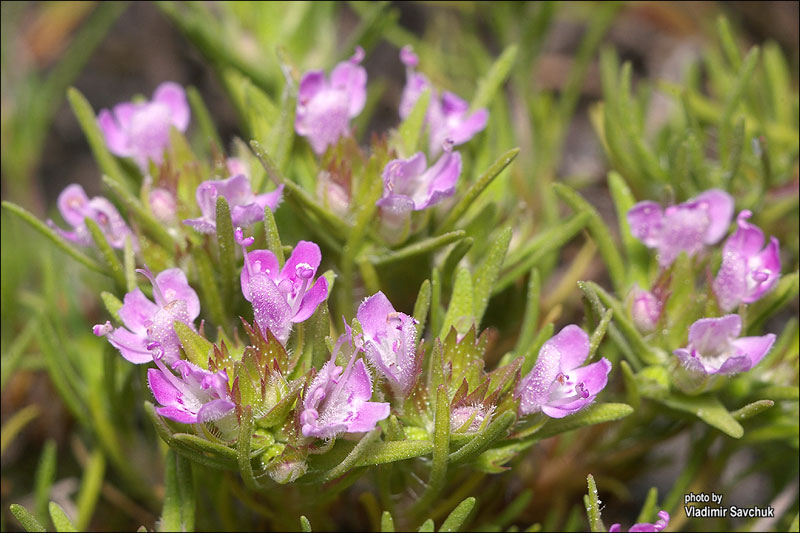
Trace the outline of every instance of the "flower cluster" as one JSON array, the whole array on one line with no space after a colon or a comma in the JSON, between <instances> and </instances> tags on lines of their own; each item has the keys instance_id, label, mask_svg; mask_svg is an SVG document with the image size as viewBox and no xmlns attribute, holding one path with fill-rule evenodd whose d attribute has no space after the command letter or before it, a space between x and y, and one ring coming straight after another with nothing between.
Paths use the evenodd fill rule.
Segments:
<instances>
[{"instance_id":1,"label":"flower cluster","mask_svg":"<svg viewBox=\"0 0 800 533\"><path fill-rule=\"evenodd\" d=\"M95 197L90 200L81 186L77 184L73 184L66 187L60 194L57 201L58 208L65 221L73 227L71 231L64 230L55 225L52 220L48 220L48 225L68 241L84 246L92 246L93 240L85 222L87 218L94 221L99 227L109 244L114 248L124 248L126 238L130 238L135 249L139 244L130 229L112 203L104 197Z\"/></svg>"},{"instance_id":2,"label":"flower cluster","mask_svg":"<svg viewBox=\"0 0 800 533\"><path fill-rule=\"evenodd\" d=\"M691 257L698 254L707 246L719 242L724 236L730 224L734 209L733 197L720 190L709 190L686 202L663 209L656 203L648 201L638 203L627 214L632 234L647 246L658 250L658 262L662 268L667 269L682 252ZM722 248L722 262L711 287L721 311L729 312L741 304L753 303L762 297L775 286L780 276L781 267L778 240L772 236L765 247L763 231L748 221L753 213L744 209L737 217L737 228L728 238ZM727 375L748 371L761 361L774 343L775 335L738 338L743 327L740 315L730 314L720 317L703 317L692 324L688 333L688 345L673 352L688 373L696 377L708 376L716 374ZM647 332L654 330L661 317L665 296L637 288L632 293L631 315L640 331Z\"/></svg>"}]
</instances>

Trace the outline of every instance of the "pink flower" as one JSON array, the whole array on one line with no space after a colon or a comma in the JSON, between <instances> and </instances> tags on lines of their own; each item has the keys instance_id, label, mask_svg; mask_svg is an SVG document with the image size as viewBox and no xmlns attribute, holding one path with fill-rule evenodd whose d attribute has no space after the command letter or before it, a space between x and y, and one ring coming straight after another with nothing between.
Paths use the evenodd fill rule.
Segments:
<instances>
[{"instance_id":1,"label":"pink flower","mask_svg":"<svg viewBox=\"0 0 800 533\"><path fill-rule=\"evenodd\" d=\"M183 87L173 82L164 82L155 90L152 100L141 103L125 102L115 105L112 111L105 109L101 110L97 119L98 125L103 133L109 150L116 155L123 157L132 157L143 171L146 171L149 159L159 166L162 162L165 149L168 147L170 130L173 126L182 132L186 131L190 118L190 110Z\"/></svg>"},{"instance_id":2,"label":"pink flower","mask_svg":"<svg viewBox=\"0 0 800 533\"><path fill-rule=\"evenodd\" d=\"M716 295L721 309L728 312L733 309L740 303L751 303L756 301L773 288L780 276L781 265L778 240L773 236L764 248L764 235L760 228L749 223L747 219L753 214L746 210L740 213L737 219L737 229L727 240L723 249L723 258L721 266L713 284L713 289Z\"/></svg>"},{"instance_id":3,"label":"pink flower","mask_svg":"<svg viewBox=\"0 0 800 533\"><path fill-rule=\"evenodd\" d=\"M295 130L299 135L307 137L315 153L322 154L328 146L336 143L341 136L349 133L349 121L361 112L366 102L366 87L367 75L365 69L359 65L365 55L363 49L358 47L351 58L338 64L331 73L330 79L326 78L324 71L318 70L307 72L300 81L295 122Z\"/></svg>"},{"instance_id":4,"label":"pink flower","mask_svg":"<svg viewBox=\"0 0 800 533\"><path fill-rule=\"evenodd\" d=\"M588 335L576 325L568 325L543 345L534 368L517 385L514 395L520 402L519 412L522 416L542 411L545 415L554 418L561 418L574 413L592 403L597 395L607 384L607 377L611 369L611 363L605 358L585 366L581 366L587 358L590 348Z\"/></svg>"},{"instance_id":5,"label":"pink flower","mask_svg":"<svg viewBox=\"0 0 800 533\"><path fill-rule=\"evenodd\" d=\"M103 197L95 197L90 200L81 186L77 184L71 184L60 193L57 203L60 212L65 221L72 226L72 231L64 230L55 225L52 220L48 220L48 225L68 241L85 246L92 246L94 242L84 220L88 218L96 222L111 246L119 249L123 248L126 238L131 237L134 249L138 249L138 241L113 204L107 199Z\"/></svg>"}]
</instances>

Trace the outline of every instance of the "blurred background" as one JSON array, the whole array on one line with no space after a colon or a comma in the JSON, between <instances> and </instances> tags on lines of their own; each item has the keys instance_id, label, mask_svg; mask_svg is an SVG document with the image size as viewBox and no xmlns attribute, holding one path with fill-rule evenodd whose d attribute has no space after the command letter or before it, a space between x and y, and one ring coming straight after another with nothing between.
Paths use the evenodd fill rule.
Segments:
<instances>
[{"instance_id":1,"label":"blurred background","mask_svg":"<svg viewBox=\"0 0 800 533\"><path fill-rule=\"evenodd\" d=\"M283 45L299 70L330 67L348 54L363 31L375 32L364 63L376 93L368 123L358 125L361 138L397 125L397 109L406 74L397 54L405 39L413 39L424 60L438 58L427 70L441 77L435 81L465 96L475 93L476 77L509 42L523 41L508 89L558 95L575 94L568 122L558 125L562 139L553 161L542 162L542 138L550 133L523 120L531 109L511 109L508 118L514 125L514 144L523 148L511 181L519 187L531 167L578 187L606 219L616 220L604 177L611 166L590 118L591 107L604 96L599 54L582 50L594 18L610 16L592 52L603 46L613 48L622 61L631 61L634 84L644 79L681 83L700 56L715 45L718 16L727 16L742 51L770 40L786 57L793 87L798 86L798 2L629 2L616 5L612 13L598 3L549 4L546 19L540 7L524 4L449 2L380 2L380 12L363 3L319 3L312 7L269 5L216 6L205 2L202 9L220 14L220 38L253 69L261 87L278 93L280 72L274 65L276 45ZM56 217L55 200L66 184L80 183L90 196L103 194L99 172L84 136L64 97L67 87L76 86L98 111L138 94L148 96L165 79L196 88L208 106L225 147L248 134L208 49L192 24L193 3L2 2L2 199L20 204L41 219ZM95 287L101 281L2 210L2 529L20 529L7 510L10 502L41 510L41 497L36 488L48 474L56 481L50 497L66 506L96 509L86 526L96 530L152 528L157 514L144 498L132 495L118 477L99 475L99 504L75 496L88 469L98 468L85 444L93 438L62 399L38 331L51 326L80 350L99 351L89 328L105 318ZM566 458L525 478L534 495L562 485ZM653 132L675 112L674 101L658 93L650 98L646 126ZM576 502L585 485L579 477L554 503L566 508ZM546 22L547 29L528 41L524 32L537 30L512 21L529 17ZM547 510L532 502L525 514L527 522L541 520ZM40 459L49 452L58 472L41 474ZM642 494L660 478L652 477L629 488ZM580 298L576 295L564 316L581 316ZM790 195L797 193L796 150L793 177L785 184ZM665 493L675 475L667 466L661 469ZM391 22L381 28L364 24L371 17L385 17ZM599 262L584 274L587 279L605 276ZM530 452L545 457L552 452L545 442ZM144 477L159 488L159 467ZM577 87L573 75L579 62L586 63ZM566 259L579 253L577 245L564 251ZM202 134L195 124L189 131L190 140ZM44 326L41 316L60 317ZM605 489L621 493L625 490L607 484ZM461 54L480 46L482 53ZM689 453L678 448L664 454Z\"/></svg>"}]
</instances>

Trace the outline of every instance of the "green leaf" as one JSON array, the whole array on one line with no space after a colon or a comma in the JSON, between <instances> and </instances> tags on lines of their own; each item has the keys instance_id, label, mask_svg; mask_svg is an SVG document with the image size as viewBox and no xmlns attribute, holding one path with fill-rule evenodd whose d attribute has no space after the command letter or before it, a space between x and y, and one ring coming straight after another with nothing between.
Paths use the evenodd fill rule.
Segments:
<instances>
[{"instance_id":1,"label":"green leaf","mask_svg":"<svg viewBox=\"0 0 800 533\"><path fill-rule=\"evenodd\" d=\"M213 268L205 250L199 247L192 248L192 255L196 269L200 288L203 299L203 307L209 309L211 319L217 324L222 324L226 323L228 319L224 311L222 301Z\"/></svg>"},{"instance_id":2,"label":"green leaf","mask_svg":"<svg viewBox=\"0 0 800 533\"><path fill-rule=\"evenodd\" d=\"M422 494L411 507L410 514L416 516L429 510L431 505L439 495L445 484L448 463L450 436L450 403L446 385L442 384L437 389L434 418L433 455L428 483Z\"/></svg>"},{"instance_id":3,"label":"green leaf","mask_svg":"<svg viewBox=\"0 0 800 533\"><path fill-rule=\"evenodd\" d=\"M370 261L376 266L388 264L399 261L418 255L434 251L448 244L458 241L465 238L466 234L465 230L457 230L436 237L432 237L419 241L397 250L392 251L386 254L378 256L371 256Z\"/></svg>"},{"instance_id":4,"label":"green leaf","mask_svg":"<svg viewBox=\"0 0 800 533\"><path fill-rule=\"evenodd\" d=\"M445 219L439 226L436 231L436 235L441 235L452 230L471 205L502 171L515 159L519 152L520 148L513 148L505 153L494 163L490 167L476 182L472 184L455 206L451 209Z\"/></svg>"},{"instance_id":5,"label":"green leaf","mask_svg":"<svg viewBox=\"0 0 800 533\"><path fill-rule=\"evenodd\" d=\"M187 95L192 111L193 116L202 133L202 138L215 150L220 153L223 153L223 144L214 124L213 119L198 90L192 85L187 88Z\"/></svg>"},{"instance_id":6,"label":"green leaf","mask_svg":"<svg viewBox=\"0 0 800 533\"><path fill-rule=\"evenodd\" d=\"M168 450L165 462L165 472L164 476L165 492L161 518L158 524L158 530L167 532L172 531L178 532L181 531L186 531L183 527L181 516L181 500L178 487L176 457L176 453L172 450Z\"/></svg>"},{"instance_id":7,"label":"green leaf","mask_svg":"<svg viewBox=\"0 0 800 533\"><path fill-rule=\"evenodd\" d=\"M383 511L381 518L381 525L380 529L381 533L395 533L395 528L393 518L389 511Z\"/></svg>"},{"instance_id":8,"label":"green leaf","mask_svg":"<svg viewBox=\"0 0 800 533\"><path fill-rule=\"evenodd\" d=\"M323 482L331 481L343 475L356 465L368 449L370 444L376 441L379 436L381 431L379 427L377 427L365 435L352 450L338 465L327 472L321 478Z\"/></svg>"},{"instance_id":9,"label":"green leaf","mask_svg":"<svg viewBox=\"0 0 800 533\"><path fill-rule=\"evenodd\" d=\"M403 121L398 130L398 134L400 139L403 155L410 156L416 152L422 135L423 127L431 96L431 91L426 89L420 95L410 113Z\"/></svg>"},{"instance_id":10,"label":"green leaf","mask_svg":"<svg viewBox=\"0 0 800 533\"><path fill-rule=\"evenodd\" d=\"M218 195L216 202L216 232L219 255L220 266L221 290L224 307L224 302L230 302L233 295L233 287L235 272L235 260L236 256L232 221L230 208L227 201L223 195Z\"/></svg>"},{"instance_id":11,"label":"green leaf","mask_svg":"<svg viewBox=\"0 0 800 533\"><path fill-rule=\"evenodd\" d=\"M116 283L118 288L123 291L127 289L127 281L123 270L122 263L107 240L104 234L96 222L87 216L84 222L94 242L105 261L111 276Z\"/></svg>"},{"instance_id":12,"label":"green leaf","mask_svg":"<svg viewBox=\"0 0 800 533\"><path fill-rule=\"evenodd\" d=\"M689 396L679 393L672 393L671 395L658 401L671 408L693 414L711 426L716 428L734 438L741 438L744 433L743 428L722 404L718 398L712 395L694 396Z\"/></svg>"},{"instance_id":13,"label":"green leaf","mask_svg":"<svg viewBox=\"0 0 800 533\"><path fill-rule=\"evenodd\" d=\"M620 363L620 368L621 368L625 385L626 397L627 402L635 409L638 409L641 403L641 397L633 371L627 361L622 360Z\"/></svg>"},{"instance_id":14,"label":"green leaf","mask_svg":"<svg viewBox=\"0 0 800 533\"><path fill-rule=\"evenodd\" d=\"M496 442L506 437L509 429L516 420L516 415L510 411L506 411L498 416L479 433L472 438L469 442L450 454L449 459L451 463L465 462L470 461L480 455Z\"/></svg>"},{"instance_id":15,"label":"green leaf","mask_svg":"<svg viewBox=\"0 0 800 533\"><path fill-rule=\"evenodd\" d=\"M600 507L599 509L600 502L596 485L593 477L590 473L587 477L588 493L585 499L587 515L591 532L605 532L606 530L601 518Z\"/></svg>"},{"instance_id":16,"label":"green leaf","mask_svg":"<svg viewBox=\"0 0 800 533\"><path fill-rule=\"evenodd\" d=\"M560 419L551 419L536 433L532 436L537 440L540 440L582 427L618 420L627 416L633 413L633 408L629 405L622 403L605 403L601 404L594 404L571 415Z\"/></svg>"},{"instance_id":17,"label":"green leaf","mask_svg":"<svg viewBox=\"0 0 800 533\"><path fill-rule=\"evenodd\" d=\"M106 275L110 275L103 266L95 260L76 249L59 236L56 232L40 221L32 214L20 206L7 201L3 201L1 206L24 221L47 238L62 250L79 262L91 270Z\"/></svg>"},{"instance_id":18,"label":"green leaf","mask_svg":"<svg viewBox=\"0 0 800 533\"><path fill-rule=\"evenodd\" d=\"M489 106L493 102L495 97L508 77L515 62L518 50L517 46L512 44L505 49L493 64L487 73L478 83L477 89L470 106L470 113Z\"/></svg>"},{"instance_id":19,"label":"green leaf","mask_svg":"<svg viewBox=\"0 0 800 533\"><path fill-rule=\"evenodd\" d=\"M406 440L404 441L394 441L373 443L367 450L358 462L356 466L371 466L404 460L430 454L433 449L433 445L430 441L424 440Z\"/></svg>"},{"instance_id":20,"label":"green leaf","mask_svg":"<svg viewBox=\"0 0 800 533\"><path fill-rule=\"evenodd\" d=\"M460 531L461 527L465 524L476 504L476 498L472 497L469 497L464 500L449 514L440 527L439 532L455 532Z\"/></svg>"},{"instance_id":21,"label":"green leaf","mask_svg":"<svg viewBox=\"0 0 800 533\"><path fill-rule=\"evenodd\" d=\"M279 267L282 268L285 260L283 249L273 212L268 206L265 206L264 217L264 227L267 247L275 255L278 260Z\"/></svg>"},{"instance_id":22,"label":"green leaf","mask_svg":"<svg viewBox=\"0 0 800 533\"><path fill-rule=\"evenodd\" d=\"M474 305L473 316L476 324L480 324L492 293L493 286L498 277L500 269L503 263L512 235L512 227L505 227L493 240L486 255L486 259L476 271L473 280L473 307Z\"/></svg>"},{"instance_id":23,"label":"green leaf","mask_svg":"<svg viewBox=\"0 0 800 533\"><path fill-rule=\"evenodd\" d=\"M748 404L737 410L730 413L735 420L744 420L752 417L774 406L774 401L770 400L759 400Z\"/></svg>"},{"instance_id":24,"label":"green leaf","mask_svg":"<svg viewBox=\"0 0 800 533\"><path fill-rule=\"evenodd\" d=\"M182 241L180 242L172 237L161 222L154 218L147 208L144 207L139 199L128 191L125 187L112 179L105 174L102 179L104 184L108 186L115 195L133 215L147 233L148 237L152 237L154 240L168 251L172 251L176 245L182 245Z\"/></svg>"},{"instance_id":25,"label":"green leaf","mask_svg":"<svg viewBox=\"0 0 800 533\"><path fill-rule=\"evenodd\" d=\"M55 502L49 502L49 513L56 531L60 533L68 533L77 532L78 530L70 520L61 506Z\"/></svg>"},{"instance_id":26,"label":"green leaf","mask_svg":"<svg viewBox=\"0 0 800 533\"><path fill-rule=\"evenodd\" d=\"M457 271L456 278L450 301L441 331L438 337L445 338L451 327L455 327L458 332L464 334L474 323L473 308L474 310L473 297L472 277L468 269L462 267Z\"/></svg>"},{"instance_id":27,"label":"green leaf","mask_svg":"<svg viewBox=\"0 0 800 533\"><path fill-rule=\"evenodd\" d=\"M105 473L106 460L102 450L98 449L92 453L87 464L84 469L81 487L77 497L77 517L75 521L76 528L80 531L87 531L98 499L101 491Z\"/></svg>"},{"instance_id":28,"label":"green leaf","mask_svg":"<svg viewBox=\"0 0 800 533\"><path fill-rule=\"evenodd\" d=\"M608 269L614 287L618 293L623 292L626 288L624 263L609 231L596 209L570 187L560 183L554 183L553 187L558 196L576 212L586 212L590 214L590 218L587 224L588 229L595 241Z\"/></svg>"},{"instance_id":29,"label":"green leaf","mask_svg":"<svg viewBox=\"0 0 800 533\"><path fill-rule=\"evenodd\" d=\"M48 438L42 451L35 475L35 487L34 491L35 501L35 513L42 521L46 520L51 489L56 476L56 455L57 449L56 442Z\"/></svg>"},{"instance_id":30,"label":"green leaf","mask_svg":"<svg viewBox=\"0 0 800 533\"><path fill-rule=\"evenodd\" d=\"M619 231L633 278L643 286L647 284L647 263L649 256L647 249L640 241L633 236L627 218L627 213L635 204L635 200L630 189L622 176L617 171L609 171L608 176L608 184L615 207L617 218L619 222Z\"/></svg>"},{"instance_id":31,"label":"green leaf","mask_svg":"<svg viewBox=\"0 0 800 533\"><path fill-rule=\"evenodd\" d=\"M35 517L22 506L17 504L10 504L10 510L26 531L31 532L46 532L46 529L39 523Z\"/></svg>"},{"instance_id":32,"label":"green leaf","mask_svg":"<svg viewBox=\"0 0 800 533\"><path fill-rule=\"evenodd\" d=\"M636 522L637 523L651 522L655 520L658 500L658 491L656 487L652 487L648 492Z\"/></svg>"},{"instance_id":33,"label":"green leaf","mask_svg":"<svg viewBox=\"0 0 800 533\"><path fill-rule=\"evenodd\" d=\"M518 353L526 353L527 349L532 343L536 335L538 329L541 283L539 270L535 267L530 270L527 292L527 296L525 310L523 315L522 326L514 351Z\"/></svg>"},{"instance_id":34,"label":"green leaf","mask_svg":"<svg viewBox=\"0 0 800 533\"><path fill-rule=\"evenodd\" d=\"M428 517L418 529L418 533L433 533L435 530L435 525L433 519L429 518Z\"/></svg>"},{"instance_id":35,"label":"green leaf","mask_svg":"<svg viewBox=\"0 0 800 533\"><path fill-rule=\"evenodd\" d=\"M429 280L425 280L420 287L412 315L417 322L416 327L417 335L417 339L421 339L424 330L431 301L431 284Z\"/></svg>"},{"instance_id":36,"label":"green leaf","mask_svg":"<svg viewBox=\"0 0 800 533\"><path fill-rule=\"evenodd\" d=\"M307 517L301 514L300 518L300 522L301 532L306 533L311 533L312 531L311 525Z\"/></svg>"},{"instance_id":37,"label":"green leaf","mask_svg":"<svg viewBox=\"0 0 800 533\"><path fill-rule=\"evenodd\" d=\"M592 359L604 337L610 322L614 311L609 308L603 315L600 322L594 330L590 339L590 350L586 360L589 361Z\"/></svg>"},{"instance_id":38,"label":"green leaf","mask_svg":"<svg viewBox=\"0 0 800 533\"><path fill-rule=\"evenodd\" d=\"M76 88L72 87L67 90L67 97L71 107L88 141L95 160L98 164L102 173L106 175L120 186L127 187L128 181L115 157L111 154L106 145L105 139L100 129L94 112L88 100Z\"/></svg>"},{"instance_id":39,"label":"green leaf","mask_svg":"<svg viewBox=\"0 0 800 533\"><path fill-rule=\"evenodd\" d=\"M516 250L508 254L505 263L508 267L500 276L493 289L493 294L497 294L515 282L533 268L552 252L561 248L586 226L592 215L588 213L578 213L564 222L560 223L556 226L538 234L535 238Z\"/></svg>"},{"instance_id":40,"label":"green leaf","mask_svg":"<svg viewBox=\"0 0 800 533\"><path fill-rule=\"evenodd\" d=\"M208 360L213 351L213 344L193 330L189 325L179 321L173 322L174 330L189 361L204 369L208 369Z\"/></svg>"}]
</instances>

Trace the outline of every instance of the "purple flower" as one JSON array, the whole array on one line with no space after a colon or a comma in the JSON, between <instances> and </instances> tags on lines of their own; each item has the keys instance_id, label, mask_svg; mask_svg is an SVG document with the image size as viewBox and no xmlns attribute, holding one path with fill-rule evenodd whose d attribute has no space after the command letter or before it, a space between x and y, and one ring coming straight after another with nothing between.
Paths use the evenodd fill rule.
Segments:
<instances>
[{"instance_id":1,"label":"purple flower","mask_svg":"<svg viewBox=\"0 0 800 533\"><path fill-rule=\"evenodd\" d=\"M71 242L85 246L91 246L94 242L84 220L88 218L96 222L111 246L115 248L123 248L127 237L131 238L134 249L138 248L138 241L113 204L104 197L95 197L90 200L81 186L77 184L71 184L60 193L57 203L60 212L65 221L72 226L72 231L64 230L55 225L52 220L48 220L48 225L61 236Z\"/></svg>"},{"instance_id":2,"label":"purple flower","mask_svg":"<svg viewBox=\"0 0 800 533\"><path fill-rule=\"evenodd\" d=\"M100 111L97 122L104 135L109 150L117 156L133 158L142 170L146 170L150 159L160 166L163 159L164 151L169 144L170 127L174 127L185 133L190 119L190 110L183 87L173 82L164 82L155 90L152 101L140 103L126 102L118 104L111 111L104 109Z\"/></svg>"},{"instance_id":3,"label":"purple flower","mask_svg":"<svg viewBox=\"0 0 800 533\"><path fill-rule=\"evenodd\" d=\"M643 332L652 332L656 327L661 315L663 305L657 296L651 292L635 287L632 292L632 299L631 314L635 324L638 329Z\"/></svg>"},{"instance_id":4,"label":"purple flower","mask_svg":"<svg viewBox=\"0 0 800 533\"><path fill-rule=\"evenodd\" d=\"M389 403L373 402L369 401L372 395L372 381L363 360L356 357L359 351L355 349L344 371L335 364L336 353L344 342L352 342L352 334L347 327L347 333L338 340L330 360L324 364L305 393L300 418L303 436L330 439L344 432L353 433L371 431L378 422L388 417L390 412Z\"/></svg>"},{"instance_id":5,"label":"purple flower","mask_svg":"<svg viewBox=\"0 0 800 533\"><path fill-rule=\"evenodd\" d=\"M322 154L328 146L336 143L341 136L349 133L349 121L361 112L366 102L366 87L367 75L365 69L359 65L364 56L363 48L357 47L355 53L349 60L339 63L332 72L328 80L323 70L308 71L300 81L295 122L295 130L299 135L307 137L315 153Z\"/></svg>"},{"instance_id":6,"label":"purple flower","mask_svg":"<svg viewBox=\"0 0 800 533\"><path fill-rule=\"evenodd\" d=\"M732 314L717 318L704 318L693 323L689 330L688 339L688 346L674 351L686 369L694 374L731 374L748 371L761 361L775 342L775 335L770 333L766 335L738 338L741 332L742 324L739 315Z\"/></svg>"},{"instance_id":7,"label":"purple flower","mask_svg":"<svg viewBox=\"0 0 800 533\"><path fill-rule=\"evenodd\" d=\"M775 286L780 276L781 268L778 239L771 237L769 243L764 247L764 235L760 228L746 221L753 213L744 209L737 218L738 228L727 240L724 246L722 264L713 285L721 310L730 311L742 302L747 303L755 302Z\"/></svg>"},{"instance_id":8,"label":"purple flower","mask_svg":"<svg viewBox=\"0 0 800 533\"><path fill-rule=\"evenodd\" d=\"M151 211L158 220L166 224L170 224L174 223L176 219L177 207L176 199L174 194L165 188L155 188L149 193L148 200Z\"/></svg>"},{"instance_id":9,"label":"purple flower","mask_svg":"<svg viewBox=\"0 0 800 533\"><path fill-rule=\"evenodd\" d=\"M216 203L219 196L224 197L229 204L233 226L245 227L263 220L265 207L275 210L282 199L283 184L277 187L273 192L257 195L253 195L249 179L242 173L225 180L211 180L205 181L199 185L196 191L196 200L201 210L202 216L198 218L184 220L185 224L189 225L201 233L216 233Z\"/></svg>"},{"instance_id":10,"label":"purple flower","mask_svg":"<svg viewBox=\"0 0 800 533\"><path fill-rule=\"evenodd\" d=\"M520 400L519 412L522 416L541 411L546 415L553 418L561 418L574 413L593 402L596 396L607 384L607 377L611 369L611 363L605 358L585 366L581 366L588 356L590 348L588 335L576 325L568 325L543 345L539 353L537 361L531 372L520 381L516 388L514 396Z\"/></svg>"},{"instance_id":11,"label":"purple flower","mask_svg":"<svg viewBox=\"0 0 800 533\"><path fill-rule=\"evenodd\" d=\"M469 106L467 102L451 92L444 91L439 99L428 78L414 70L420 61L409 45L401 49L400 55L401 61L407 66L407 78L401 99L399 111L401 118L407 118L420 96L426 89L432 91L429 105L426 115L426 122L430 128L429 147L431 155L438 154L445 142L450 142L455 145L463 144L485 128L488 120L488 113L487 109L480 109L469 115Z\"/></svg>"},{"instance_id":12,"label":"purple flower","mask_svg":"<svg viewBox=\"0 0 800 533\"><path fill-rule=\"evenodd\" d=\"M173 326L176 320L192 326L200 311L200 304L196 292L189 286L185 274L178 268L164 270L154 278L149 270L136 270L148 277L152 284L155 303L149 300L138 288L126 294L119 315L125 327L120 327L113 331L110 323L95 326L92 331L99 336L106 336L111 344L118 349L124 358L135 364L148 363L153 359L152 351L147 346L157 342L168 365L180 359L180 342Z\"/></svg>"},{"instance_id":13,"label":"purple flower","mask_svg":"<svg viewBox=\"0 0 800 533\"><path fill-rule=\"evenodd\" d=\"M422 210L438 203L444 199L453 195L455 191L455 185L461 173L461 158L459 153L448 149L432 167L428 168L425 156L421 151L407 159L396 159L389 162L383 171L384 187L384 195L375 204L395 214L403 214L413 210Z\"/></svg>"},{"instance_id":14,"label":"purple flower","mask_svg":"<svg viewBox=\"0 0 800 533\"><path fill-rule=\"evenodd\" d=\"M327 280L322 276L312 283L321 259L320 249L315 243L307 241L299 241L283 268L279 269L278 260L270 250L258 250L248 253L245 248L253 243L253 237L244 239L240 228L236 229L235 238L242 247L245 258L240 278L243 296L253 304L255 321L262 330L270 330L282 344L286 344L293 324L307 320L314 312L319 304L327 298L328 292Z\"/></svg>"},{"instance_id":15,"label":"purple flower","mask_svg":"<svg viewBox=\"0 0 800 533\"><path fill-rule=\"evenodd\" d=\"M659 532L666 528L669 524L670 516L667 512L662 510L658 514L659 519L654 524L648 523L639 523L635 524L628 529L628 532L641 533L652 533ZM609 533L617 533L621 531L619 522L609 527Z\"/></svg>"},{"instance_id":16,"label":"purple flower","mask_svg":"<svg viewBox=\"0 0 800 533\"><path fill-rule=\"evenodd\" d=\"M734 204L732 197L724 191L712 189L684 203L667 207L664 211L658 203L650 201L639 202L628 211L627 216L632 234L650 248L655 248L658 253L658 260L661 267L666 268L676 259L681 252L685 252L691 257L701 251L705 245L715 244L725 235L733 214Z\"/></svg>"},{"instance_id":17,"label":"purple flower","mask_svg":"<svg viewBox=\"0 0 800 533\"><path fill-rule=\"evenodd\" d=\"M164 353L158 343L151 343L148 347L154 351L154 360L158 368L147 370L148 384L155 398L162 405L155 408L158 414L178 422L188 424L209 422L219 420L233 411L234 407L228 391L228 376L224 370L213 373L203 369L185 360L176 360L171 367L179 372L180 377L176 376L167 368L162 360Z\"/></svg>"},{"instance_id":18,"label":"purple flower","mask_svg":"<svg viewBox=\"0 0 800 533\"><path fill-rule=\"evenodd\" d=\"M408 395L415 382L420 370L416 355L417 338L416 325L417 321L409 315L395 311L392 305L382 292L378 292L364 301L358 308L357 318L363 329L363 349L367 357L387 379L395 395L403 399Z\"/></svg>"}]
</instances>

